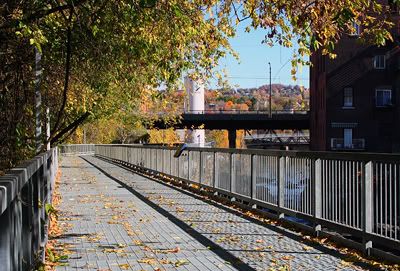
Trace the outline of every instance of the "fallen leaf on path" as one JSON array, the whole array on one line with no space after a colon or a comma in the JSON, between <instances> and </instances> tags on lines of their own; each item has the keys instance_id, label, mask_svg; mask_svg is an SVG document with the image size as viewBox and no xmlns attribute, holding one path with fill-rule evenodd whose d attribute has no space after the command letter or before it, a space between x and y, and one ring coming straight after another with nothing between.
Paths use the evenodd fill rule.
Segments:
<instances>
[{"instance_id":1,"label":"fallen leaf on path","mask_svg":"<svg viewBox=\"0 0 400 271\"><path fill-rule=\"evenodd\" d=\"M126 270L130 269L130 265L126 263L127 264L119 264L119 266L122 270Z\"/></svg>"},{"instance_id":2,"label":"fallen leaf on path","mask_svg":"<svg viewBox=\"0 0 400 271\"><path fill-rule=\"evenodd\" d=\"M144 243L139 240L133 240L134 244L138 246L142 246L143 244Z\"/></svg>"},{"instance_id":3,"label":"fallen leaf on path","mask_svg":"<svg viewBox=\"0 0 400 271\"><path fill-rule=\"evenodd\" d=\"M175 265L174 263L175 267L178 267L184 265L188 265L189 263L189 261L184 259L180 260L179 259L176 263L175 261Z\"/></svg>"},{"instance_id":4,"label":"fallen leaf on path","mask_svg":"<svg viewBox=\"0 0 400 271\"><path fill-rule=\"evenodd\" d=\"M308 251L312 249L312 248L308 246L304 246L301 248L305 251Z\"/></svg>"},{"instance_id":5,"label":"fallen leaf on path","mask_svg":"<svg viewBox=\"0 0 400 271\"><path fill-rule=\"evenodd\" d=\"M140 263L151 264L149 265L156 263L156 260L153 258L144 258L136 261L138 261L138 263Z\"/></svg>"},{"instance_id":6,"label":"fallen leaf on path","mask_svg":"<svg viewBox=\"0 0 400 271\"><path fill-rule=\"evenodd\" d=\"M180 248L178 247L171 249L165 249L157 250L154 252L159 253L165 253L163 254L172 253L178 253L180 250Z\"/></svg>"}]
</instances>

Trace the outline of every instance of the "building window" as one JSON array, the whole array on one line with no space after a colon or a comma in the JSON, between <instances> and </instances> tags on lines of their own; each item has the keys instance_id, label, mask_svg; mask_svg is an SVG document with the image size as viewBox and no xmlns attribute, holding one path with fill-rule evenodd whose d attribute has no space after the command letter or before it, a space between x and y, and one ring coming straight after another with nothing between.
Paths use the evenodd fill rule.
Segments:
<instances>
[{"instance_id":1,"label":"building window","mask_svg":"<svg viewBox=\"0 0 400 271\"><path fill-rule=\"evenodd\" d=\"M355 37L360 35L361 33L361 28L359 24L355 22L352 22L351 27L349 27L349 34L347 35L351 36L355 36Z\"/></svg>"},{"instance_id":2,"label":"building window","mask_svg":"<svg viewBox=\"0 0 400 271\"><path fill-rule=\"evenodd\" d=\"M385 69L386 66L385 55L377 55L375 56L374 57L374 68L377 69Z\"/></svg>"},{"instance_id":3,"label":"building window","mask_svg":"<svg viewBox=\"0 0 400 271\"><path fill-rule=\"evenodd\" d=\"M350 128L346 128L342 131L344 131L344 140L343 142L344 148L352 148L353 146L353 130Z\"/></svg>"},{"instance_id":4,"label":"building window","mask_svg":"<svg viewBox=\"0 0 400 271\"><path fill-rule=\"evenodd\" d=\"M382 107L391 106L392 104L392 90L390 89L376 89L376 106L378 107Z\"/></svg>"},{"instance_id":5,"label":"building window","mask_svg":"<svg viewBox=\"0 0 400 271\"><path fill-rule=\"evenodd\" d=\"M344 97L343 102L343 107L353 107L353 88L349 87L345 87L343 93Z\"/></svg>"},{"instance_id":6,"label":"building window","mask_svg":"<svg viewBox=\"0 0 400 271\"><path fill-rule=\"evenodd\" d=\"M360 25L358 23L354 22L353 23L353 32L354 30L353 35L355 36L359 36L361 32L360 27Z\"/></svg>"}]
</instances>

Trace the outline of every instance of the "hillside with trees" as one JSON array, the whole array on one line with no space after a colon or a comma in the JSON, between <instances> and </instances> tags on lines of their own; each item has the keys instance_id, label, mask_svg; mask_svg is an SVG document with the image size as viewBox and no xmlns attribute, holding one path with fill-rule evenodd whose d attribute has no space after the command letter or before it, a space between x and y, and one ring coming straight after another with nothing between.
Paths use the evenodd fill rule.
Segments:
<instances>
[{"instance_id":1,"label":"hillside with trees","mask_svg":"<svg viewBox=\"0 0 400 271\"><path fill-rule=\"evenodd\" d=\"M225 110L250 111L257 111L255 110L266 111L269 109L269 85L264 85L257 88L249 88L227 89L207 90L205 94L206 110L213 111ZM272 96L272 110L309 110L309 89L296 85L294 86L278 84L271 84Z\"/></svg>"}]
</instances>

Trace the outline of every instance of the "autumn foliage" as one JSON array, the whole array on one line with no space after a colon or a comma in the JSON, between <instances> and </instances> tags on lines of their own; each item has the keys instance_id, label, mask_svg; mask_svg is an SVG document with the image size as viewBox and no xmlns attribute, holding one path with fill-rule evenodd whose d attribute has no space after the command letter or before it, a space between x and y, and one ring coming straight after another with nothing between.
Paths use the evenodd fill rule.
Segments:
<instances>
[{"instance_id":1,"label":"autumn foliage","mask_svg":"<svg viewBox=\"0 0 400 271\"><path fill-rule=\"evenodd\" d=\"M130 126L142 112L142 100L157 99L164 102L168 100L168 94L179 88L181 76L189 71L194 78L202 77L208 78L215 74L220 59L229 54L236 56L229 43L240 23L245 24L246 31L257 29L265 32L265 39L260 41L268 45L279 44L286 47L295 47L292 63L292 75L302 65L308 64L308 55L318 50L332 58L336 56L335 45L341 36L354 33L354 25L361 25L359 39L383 46L386 41L393 41L391 30L395 24L389 20L392 7L379 1L353 0L319 1L298 0L254 1L179 0L113 1L94 1L82 0L60 1L29 0L23 1L9 0L0 5L0 116L0 168L10 168L19 161L35 155L35 88L41 91L42 99L38 106L43 132L46 121L46 108L50 109L51 134L49 140L42 135L42 143L50 141L53 146L66 141L83 124L122 115L124 119L119 119L125 128ZM224 107L239 110L254 109L254 102L245 101L240 103L227 103ZM167 89L166 94L154 92L161 88ZM42 60L39 65L35 66L35 59L39 59L40 54ZM397 0L393 4L400 4Z\"/></svg>"}]
</instances>

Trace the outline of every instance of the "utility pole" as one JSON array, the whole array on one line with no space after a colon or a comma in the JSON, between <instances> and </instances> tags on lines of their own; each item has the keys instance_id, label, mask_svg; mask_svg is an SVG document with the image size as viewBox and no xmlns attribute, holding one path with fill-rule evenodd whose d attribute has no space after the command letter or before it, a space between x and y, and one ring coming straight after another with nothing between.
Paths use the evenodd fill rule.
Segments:
<instances>
[{"instance_id":1,"label":"utility pole","mask_svg":"<svg viewBox=\"0 0 400 271\"><path fill-rule=\"evenodd\" d=\"M271 78L272 80L271 75L271 64L272 63L268 62L269 68L269 116L272 117L272 91Z\"/></svg>"},{"instance_id":2,"label":"utility pole","mask_svg":"<svg viewBox=\"0 0 400 271\"><path fill-rule=\"evenodd\" d=\"M35 131L36 149L36 153L40 153L42 150L42 142L41 111L41 97L40 86L42 74L41 61L42 55L40 51L36 48L35 49Z\"/></svg>"}]
</instances>

